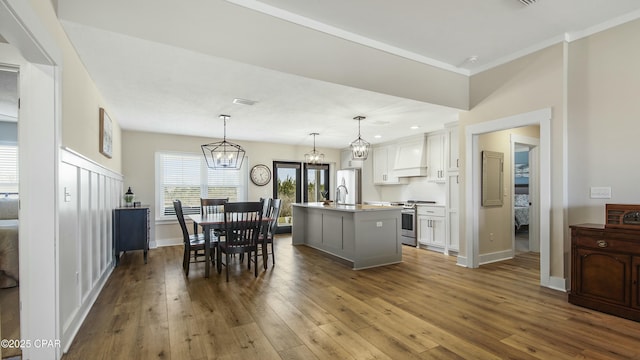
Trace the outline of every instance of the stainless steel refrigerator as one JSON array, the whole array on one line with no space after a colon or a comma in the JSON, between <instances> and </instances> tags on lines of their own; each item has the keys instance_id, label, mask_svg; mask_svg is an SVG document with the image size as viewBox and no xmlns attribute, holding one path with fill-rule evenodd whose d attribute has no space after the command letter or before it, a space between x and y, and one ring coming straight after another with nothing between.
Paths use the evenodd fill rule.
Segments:
<instances>
[{"instance_id":1,"label":"stainless steel refrigerator","mask_svg":"<svg viewBox=\"0 0 640 360\"><path fill-rule=\"evenodd\" d=\"M337 204L361 204L361 169L344 169L337 171L336 182L336 195L335 200Z\"/></svg>"}]
</instances>

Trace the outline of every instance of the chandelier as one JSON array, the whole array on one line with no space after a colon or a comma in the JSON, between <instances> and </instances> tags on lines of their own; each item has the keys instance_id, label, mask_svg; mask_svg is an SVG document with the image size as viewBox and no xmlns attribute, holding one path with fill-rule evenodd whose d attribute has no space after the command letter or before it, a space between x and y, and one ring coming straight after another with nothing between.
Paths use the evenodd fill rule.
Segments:
<instances>
[{"instance_id":1,"label":"chandelier","mask_svg":"<svg viewBox=\"0 0 640 360\"><path fill-rule=\"evenodd\" d=\"M370 147L370 143L362 139L360 133L360 124L361 120L367 118L363 116L357 116L353 119L358 121L358 138L352 142L351 142L350 146L352 154L352 160L365 160L367 159Z\"/></svg>"},{"instance_id":2,"label":"chandelier","mask_svg":"<svg viewBox=\"0 0 640 360\"><path fill-rule=\"evenodd\" d=\"M318 133L310 133L311 136L312 134L314 139L313 142L313 149L310 153L306 153L305 156L305 162L307 163L314 164L318 164L323 162L324 160L324 154L323 154L316 150L315 141L315 137L320 134Z\"/></svg>"},{"instance_id":3,"label":"chandelier","mask_svg":"<svg viewBox=\"0 0 640 360\"><path fill-rule=\"evenodd\" d=\"M208 167L212 169L240 169L245 155L245 151L240 145L226 141L226 121L231 117L228 115L221 115L219 116L224 122L224 132L223 141L220 141L207 144L201 146Z\"/></svg>"}]
</instances>

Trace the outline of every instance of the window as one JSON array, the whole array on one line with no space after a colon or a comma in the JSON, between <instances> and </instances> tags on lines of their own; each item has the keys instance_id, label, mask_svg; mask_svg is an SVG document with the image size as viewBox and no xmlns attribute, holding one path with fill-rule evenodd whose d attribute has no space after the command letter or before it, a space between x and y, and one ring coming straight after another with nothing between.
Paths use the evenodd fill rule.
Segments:
<instances>
[{"instance_id":1,"label":"window","mask_svg":"<svg viewBox=\"0 0 640 360\"><path fill-rule=\"evenodd\" d=\"M17 194L19 189L18 187L19 183L18 153L18 147L15 145L0 144L0 195L3 196L6 194Z\"/></svg>"},{"instance_id":2,"label":"window","mask_svg":"<svg viewBox=\"0 0 640 360\"><path fill-rule=\"evenodd\" d=\"M158 152L156 156L156 202L158 219L176 219L172 201L176 199L181 200L184 214L198 214L200 210L200 198L229 198L229 201L246 201L248 184L247 158L245 158L241 170L213 170L208 168L202 154Z\"/></svg>"},{"instance_id":3,"label":"window","mask_svg":"<svg viewBox=\"0 0 640 360\"><path fill-rule=\"evenodd\" d=\"M304 166L305 171L304 174L304 188L305 186L304 199L305 202L321 202L325 199L329 199L329 164L309 164L305 163Z\"/></svg>"}]
</instances>

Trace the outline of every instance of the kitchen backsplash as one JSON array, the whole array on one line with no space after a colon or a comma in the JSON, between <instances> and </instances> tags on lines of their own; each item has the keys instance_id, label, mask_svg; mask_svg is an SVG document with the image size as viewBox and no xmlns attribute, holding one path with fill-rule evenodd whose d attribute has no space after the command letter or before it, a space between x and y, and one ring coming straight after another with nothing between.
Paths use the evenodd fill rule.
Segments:
<instances>
[{"instance_id":1,"label":"kitchen backsplash","mask_svg":"<svg viewBox=\"0 0 640 360\"><path fill-rule=\"evenodd\" d=\"M446 185L441 183L428 182L426 177L416 177L410 179L409 183L405 185L385 186L376 186L375 193L369 194L364 194L363 200L378 201L394 201L417 200L431 200L444 205L446 201ZM376 198L371 198L371 197L379 196Z\"/></svg>"}]
</instances>

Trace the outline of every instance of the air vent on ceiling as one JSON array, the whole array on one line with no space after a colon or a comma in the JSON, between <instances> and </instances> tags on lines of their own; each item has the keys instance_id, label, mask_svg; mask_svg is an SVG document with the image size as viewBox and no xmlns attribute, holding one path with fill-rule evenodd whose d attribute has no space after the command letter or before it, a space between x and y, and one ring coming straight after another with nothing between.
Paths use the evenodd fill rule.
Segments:
<instances>
[{"instance_id":1,"label":"air vent on ceiling","mask_svg":"<svg viewBox=\"0 0 640 360\"><path fill-rule=\"evenodd\" d=\"M234 104L246 105L250 106L255 104L257 101L250 100L239 98L235 98L233 101Z\"/></svg>"},{"instance_id":2,"label":"air vent on ceiling","mask_svg":"<svg viewBox=\"0 0 640 360\"><path fill-rule=\"evenodd\" d=\"M519 2L527 6L534 4L538 1L536 0L519 0Z\"/></svg>"}]
</instances>

